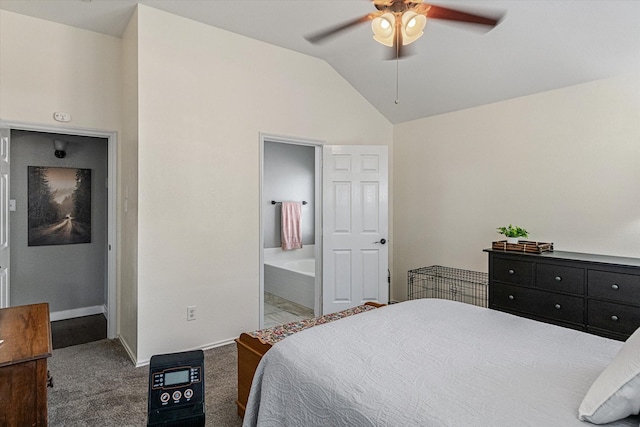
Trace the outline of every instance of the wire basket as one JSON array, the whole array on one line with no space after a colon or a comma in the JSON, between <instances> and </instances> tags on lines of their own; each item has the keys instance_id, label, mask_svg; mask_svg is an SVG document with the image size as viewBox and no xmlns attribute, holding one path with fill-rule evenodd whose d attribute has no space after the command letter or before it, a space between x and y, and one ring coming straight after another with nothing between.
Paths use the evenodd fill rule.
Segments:
<instances>
[{"instance_id":1,"label":"wire basket","mask_svg":"<svg viewBox=\"0 0 640 427\"><path fill-rule=\"evenodd\" d=\"M480 272L459 269L434 265L435 266L424 267L408 271L408 297L410 300L423 298L437 298L457 301L484 307L488 307L488 274Z\"/></svg>"}]
</instances>

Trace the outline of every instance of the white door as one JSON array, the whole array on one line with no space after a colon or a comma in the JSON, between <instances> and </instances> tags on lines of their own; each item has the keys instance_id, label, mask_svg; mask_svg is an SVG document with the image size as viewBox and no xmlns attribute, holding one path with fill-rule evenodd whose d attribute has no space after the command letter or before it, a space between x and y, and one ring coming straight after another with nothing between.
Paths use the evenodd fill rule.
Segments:
<instances>
[{"instance_id":1,"label":"white door","mask_svg":"<svg viewBox=\"0 0 640 427\"><path fill-rule=\"evenodd\" d=\"M323 156L323 314L334 312L356 306L368 301L374 301L386 304L388 300L388 155L386 146L354 146L325 146Z\"/></svg>"},{"instance_id":2,"label":"white door","mask_svg":"<svg viewBox=\"0 0 640 427\"><path fill-rule=\"evenodd\" d=\"M10 131L7 127L0 127L0 308L9 307L9 241L8 237L9 227L8 217L9 213L9 153Z\"/></svg>"}]
</instances>

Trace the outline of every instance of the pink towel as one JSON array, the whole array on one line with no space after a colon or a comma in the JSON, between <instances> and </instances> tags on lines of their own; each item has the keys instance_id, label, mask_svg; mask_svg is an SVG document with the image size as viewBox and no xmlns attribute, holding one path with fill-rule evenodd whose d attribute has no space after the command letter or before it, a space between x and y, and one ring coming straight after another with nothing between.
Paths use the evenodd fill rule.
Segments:
<instances>
[{"instance_id":1,"label":"pink towel","mask_svg":"<svg viewBox=\"0 0 640 427\"><path fill-rule=\"evenodd\" d=\"M301 214L302 206L301 202L282 202L281 223L281 241L283 250L302 249L301 226Z\"/></svg>"}]
</instances>

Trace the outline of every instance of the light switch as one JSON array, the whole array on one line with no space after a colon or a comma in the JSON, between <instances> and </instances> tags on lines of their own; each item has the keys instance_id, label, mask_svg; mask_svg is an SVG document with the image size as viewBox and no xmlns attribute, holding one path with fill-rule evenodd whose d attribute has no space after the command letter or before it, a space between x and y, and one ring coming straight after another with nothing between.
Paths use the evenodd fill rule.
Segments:
<instances>
[{"instance_id":1,"label":"light switch","mask_svg":"<svg viewBox=\"0 0 640 427\"><path fill-rule=\"evenodd\" d=\"M9 202L9 211L16 211L16 200L14 199L10 199Z\"/></svg>"}]
</instances>

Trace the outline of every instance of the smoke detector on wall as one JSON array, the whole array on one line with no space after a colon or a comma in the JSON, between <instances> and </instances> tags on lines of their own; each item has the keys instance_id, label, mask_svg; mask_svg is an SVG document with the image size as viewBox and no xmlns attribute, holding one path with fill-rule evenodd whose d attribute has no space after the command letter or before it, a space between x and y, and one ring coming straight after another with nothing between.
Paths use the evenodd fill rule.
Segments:
<instances>
[{"instance_id":1,"label":"smoke detector on wall","mask_svg":"<svg viewBox=\"0 0 640 427\"><path fill-rule=\"evenodd\" d=\"M70 114L61 112L55 112L53 115L54 120L61 122L68 122L72 119L71 118Z\"/></svg>"}]
</instances>

